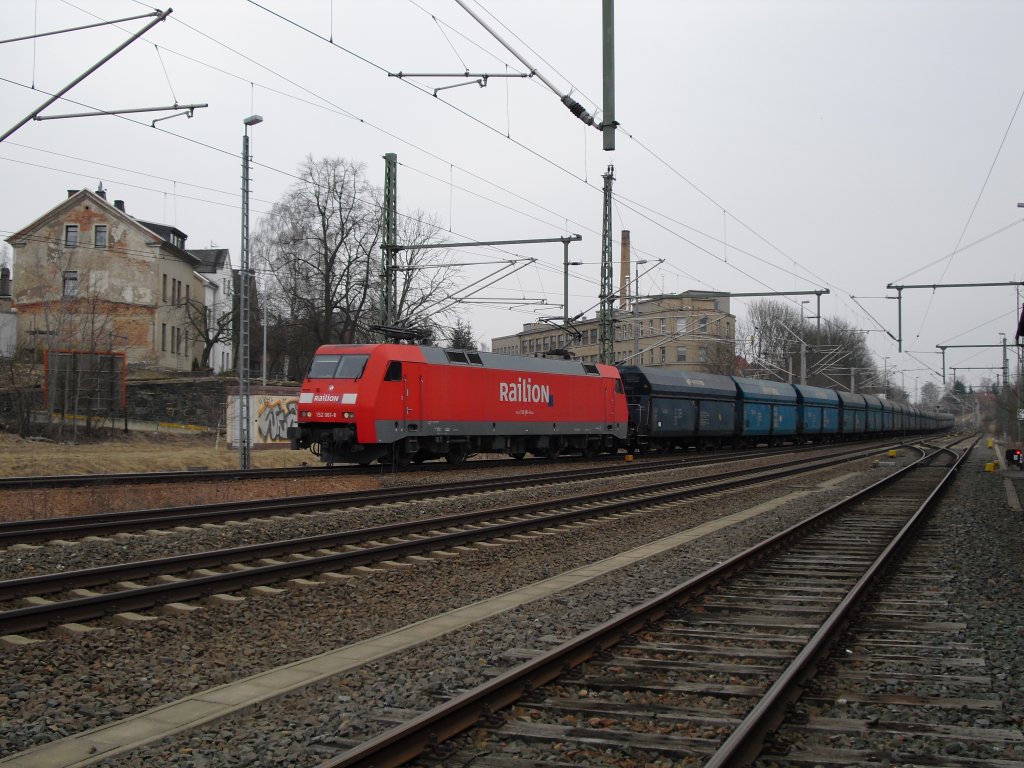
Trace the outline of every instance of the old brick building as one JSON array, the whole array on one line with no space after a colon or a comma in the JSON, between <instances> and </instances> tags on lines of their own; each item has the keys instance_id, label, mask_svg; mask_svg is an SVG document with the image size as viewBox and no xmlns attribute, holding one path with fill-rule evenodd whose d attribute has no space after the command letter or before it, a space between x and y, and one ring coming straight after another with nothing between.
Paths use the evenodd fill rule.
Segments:
<instances>
[{"instance_id":1,"label":"old brick building","mask_svg":"<svg viewBox=\"0 0 1024 768\"><path fill-rule=\"evenodd\" d=\"M208 277L196 272L204 267L203 259L186 251L186 235L175 227L140 221L128 215L121 200L109 204L102 186L96 191L71 189L64 201L6 240L14 249L13 305L18 317L18 345L26 350L65 349L124 352L128 363L170 370L188 370L201 358L203 348L195 322L201 322L211 291ZM231 363L219 354L216 359L218 369Z\"/></svg>"}]
</instances>

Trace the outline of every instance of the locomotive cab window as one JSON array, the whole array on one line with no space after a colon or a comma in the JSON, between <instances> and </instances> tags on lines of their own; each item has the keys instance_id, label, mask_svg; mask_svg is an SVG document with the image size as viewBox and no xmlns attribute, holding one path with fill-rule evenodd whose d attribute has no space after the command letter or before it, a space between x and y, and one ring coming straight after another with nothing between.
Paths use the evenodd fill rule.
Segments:
<instances>
[{"instance_id":1,"label":"locomotive cab window","mask_svg":"<svg viewBox=\"0 0 1024 768\"><path fill-rule=\"evenodd\" d=\"M314 379L357 379L361 377L369 355L348 355L326 354L315 356L310 368L307 378Z\"/></svg>"},{"instance_id":2,"label":"locomotive cab window","mask_svg":"<svg viewBox=\"0 0 1024 768\"><path fill-rule=\"evenodd\" d=\"M385 374L384 381L402 381L402 365L401 361L391 361L389 364Z\"/></svg>"}]
</instances>

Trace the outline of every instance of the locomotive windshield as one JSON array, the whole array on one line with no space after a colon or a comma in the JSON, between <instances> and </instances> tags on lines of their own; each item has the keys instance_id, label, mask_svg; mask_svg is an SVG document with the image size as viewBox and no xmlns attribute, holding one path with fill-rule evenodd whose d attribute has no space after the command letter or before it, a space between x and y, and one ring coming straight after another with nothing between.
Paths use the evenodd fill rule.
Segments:
<instances>
[{"instance_id":1,"label":"locomotive windshield","mask_svg":"<svg viewBox=\"0 0 1024 768\"><path fill-rule=\"evenodd\" d=\"M344 355L338 354L315 355L306 378L313 379L357 379L361 377L369 355L361 354Z\"/></svg>"}]
</instances>

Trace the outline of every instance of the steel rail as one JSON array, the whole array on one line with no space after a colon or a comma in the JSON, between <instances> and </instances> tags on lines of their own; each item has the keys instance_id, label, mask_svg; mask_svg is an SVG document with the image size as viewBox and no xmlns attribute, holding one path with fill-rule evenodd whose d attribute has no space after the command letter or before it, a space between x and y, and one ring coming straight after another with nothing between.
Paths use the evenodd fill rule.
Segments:
<instances>
[{"instance_id":1,"label":"steel rail","mask_svg":"<svg viewBox=\"0 0 1024 768\"><path fill-rule=\"evenodd\" d=\"M510 488L614 477L624 474L652 472L675 468L686 468L721 462L720 456L697 459L646 460L642 462L608 467L563 470L516 478L502 477L365 491L351 491L323 494L194 505L88 515L37 519L0 523L0 547L44 542L54 538L69 539L93 535L110 535L114 533L148 530L158 527L197 525L342 506L353 507L429 498L438 494L455 495ZM734 456L735 461L759 457L766 454ZM770 452L780 456L801 451L789 452ZM866 449L862 446L851 453Z\"/></svg>"},{"instance_id":2,"label":"steel rail","mask_svg":"<svg viewBox=\"0 0 1024 768\"><path fill-rule=\"evenodd\" d=\"M902 479L928 462L933 455L923 455L918 460L855 494L778 533L674 588L631 609L561 645L401 725L391 729L337 756L319 764L318 768L397 768L431 748L487 719L529 693L665 617L673 609L742 571L749 569L776 551L824 525L840 512Z\"/></svg>"},{"instance_id":3,"label":"steel rail","mask_svg":"<svg viewBox=\"0 0 1024 768\"><path fill-rule=\"evenodd\" d=\"M804 648L780 675L765 694L713 755L704 763L704 768L728 768L751 763L761 753L766 736L782 722L788 706L799 697L803 685L813 674L818 663L825 658L849 622L852 615L916 535L939 500L943 496L973 448L981 438L979 434L970 446L958 457L949 447L940 447L927 460L933 459L941 453L953 454L953 464L937 485L824 622Z\"/></svg>"},{"instance_id":4,"label":"steel rail","mask_svg":"<svg viewBox=\"0 0 1024 768\"><path fill-rule=\"evenodd\" d=\"M610 514L634 511L638 505L653 505L755 483L768 482L850 461L850 455L807 461L798 461L765 469L728 471L713 479L703 478L669 481L635 490L630 498L622 498L622 490L567 499L559 499L446 518L434 519L413 524L424 530L436 530L439 520L448 527L454 520L463 526L475 524L479 526L438 535L283 563L250 567L231 572L10 610L0 613L0 635L43 629L52 624L84 621L113 613L142 610L170 602L191 600L231 591L422 554L494 538L512 536ZM0 593L12 598L32 587L49 591L149 576L159 573L180 572L211 564L214 558L222 558L222 551L192 555L27 578L0 583ZM397 535L395 524L354 532L365 540ZM241 548L249 558L264 557L271 548L281 548L282 542ZM541 518L534 515L569 505L573 508ZM486 517L512 517L511 522L488 524ZM308 549L306 540L293 540ZM878 449L861 451L866 457ZM614 493L616 501L607 500Z\"/></svg>"},{"instance_id":5,"label":"steel rail","mask_svg":"<svg viewBox=\"0 0 1024 768\"><path fill-rule=\"evenodd\" d=\"M362 466L354 465L334 466L313 465L301 467L286 467L242 470L238 468L89 474L14 476L0 478L0 490L71 487L75 488L111 485L145 485L161 483L267 479L310 477L378 476L391 473L393 469L390 465ZM404 473L421 471L442 472L490 467L498 465L550 464L550 460L475 459L459 465L436 462L426 465L404 465L396 469ZM579 457L562 457L562 461L579 460Z\"/></svg>"},{"instance_id":6,"label":"steel rail","mask_svg":"<svg viewBox=\"0 0 1024 768\"><path fill-rule=\"evenodd\" d=\"M27 596L50 594L73 588L81 588L151 576L155 573L170 574L315 550L346 546L374 540L382 540L469 525L494 525L495 520L518 516L550 514L552 510L606 503L609 495L606 491L569 498L557 499L413 520L307 537L242 546L75 571L65 571L0 581L0 600L6 601ZM701 477L666 481L631 489L620 489L614 492L619 497L627 496L626 503L644 505L644 495L654 495L681 488L721 488L723 482L737 478L744 482L753 476L756 470L747 468ZM849 455L821 459L810 465L803 461L790 462L775 467L782 470L793 467L802 470L851 459ZM857 455L870 455L875 452L860 451ZM535 519L530 521L536 527Z\"/></svg>"},{"instance_id":7,"label":"steel rail","mask_svg":"<svg viewBox=\"0 0 1024 768\"><path fill-rule=\"evenodd\" d=\"M62 538L144 530L158 526L212 523L273 514L286 514L308 509L322 509L341 505L349 507L425 498L439 494L454 495L497 489L614 476L627 473L642 473L700 464L671 460L622 466L566 470L518 478L503 477L362 491L348 491L292 497L285 499L272 498L244 501L195 505L55 518L48 518L0 523L0 546L45 541L57 534Z\"/></svg>"},{"instance_id":8,"label":"steel rail","mask_svg":"<svg viewBox=\"0 0 1024 768\"><path fill-rule=\"evenodd\" d=\"M0 491L67 487L78 488L111 485L140 485L181 482L221 482L231 480L277 479L281 478L365 476L376 477L394 472L411 473L422 472L437 473L467 470L471 471L489 469L502 466L522 467L535 465L543 467L552 465L552 459L540 458L515 460L506 458L488 459L475 458L457 465L440 462L394 466L390 465L374 465L368 466L350 465L327 467L321 465L243 470L238 468L218 470L199 469L193 470L85 474L18 476L0 477ZM589 459L578 456L563 456L556 459L557 463L566 463L621 460L620 454ZM778 449L758 450L738 449L732 453L745 458L778 452ZM723 451L708 451L691 454L683 451L675 453L679 457L696 458L700 459L723 455ZM822 449L824 443L792 447L790 451Z\"/></svg>"}]
</instances>

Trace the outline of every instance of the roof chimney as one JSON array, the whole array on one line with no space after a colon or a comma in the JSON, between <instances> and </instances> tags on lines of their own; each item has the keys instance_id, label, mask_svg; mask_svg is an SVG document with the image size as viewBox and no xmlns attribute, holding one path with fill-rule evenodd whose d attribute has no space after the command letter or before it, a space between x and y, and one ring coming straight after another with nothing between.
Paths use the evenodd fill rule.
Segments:
<instances>
[{"instance_id":1,"label":"roof chimney","mask_svg":"<svg viewBox=\"0 0 1024 768\"><path fill-rule=\"evenodd\" d=\"M124 200L114 200L114 204L115 208L122 212L125 212Z\"/></svg>"},{"instance_id":2,"label":"roof chimney","mask_svg":"<svg viewBox=\"0 0 1024 768\"><path fill-rule=\"evenodd\" d=\"M103 188L102 182L99 182L98 187L95 193L102 199L106 200L106 192Z\"/></svg>"},{"instance_id":3,"label":"roof chimney","mask_svg":"<svg viewBox=\"0 0 1024 768\"><path fill-rule=\"evenodd\" d=\"M68 190L67 191L67 197L69 198L75 195L79 190L74 189L70 189Z\"/></svg>"},{"instance_id":4,"label":"roof chimney","mask_svg":"<svg viewBox=\"0 0 1024 768\"><path fill-rule=\"evenodd\" d=\"M622 230L621 234L620 259L620 287L619 296L620 308L624 310L628 309L630 305L630 285L629 281L630 269L630 230Z\"/></svg>"}]
</instances>

